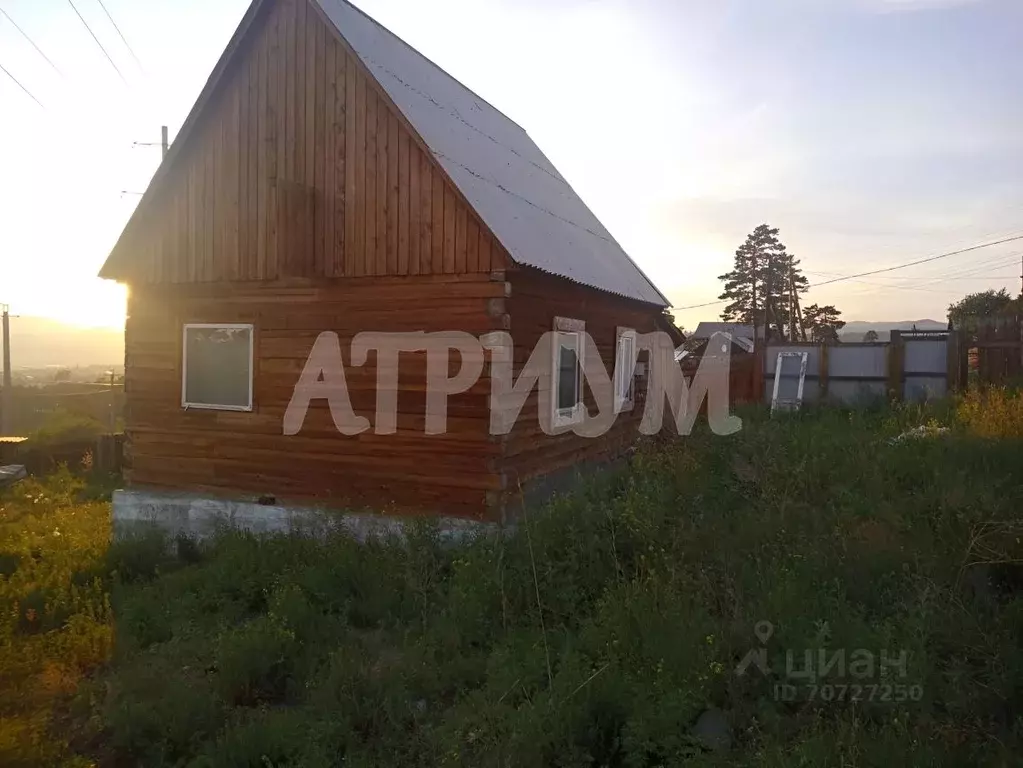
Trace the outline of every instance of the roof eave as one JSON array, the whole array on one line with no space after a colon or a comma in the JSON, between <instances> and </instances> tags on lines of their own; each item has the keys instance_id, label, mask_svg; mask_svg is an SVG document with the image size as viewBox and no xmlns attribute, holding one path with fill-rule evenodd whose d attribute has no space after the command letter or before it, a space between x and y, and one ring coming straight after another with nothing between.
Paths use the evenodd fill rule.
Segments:
<instances>
[{"instance_id":1,"label":"roof eave","mask_svg":"<svg viewBox=\"0 0 1023 768\"><path fill-rule=\"evenodd\" d=\"M154 189L158 189L181 153L184 145L193 132L200 115L210 100L238 52L255 20L266 5L274 0L253 0L248 8L197 98L160 165L155 172L139 202L115 243L98 274L102 279L124 280L129 277L129 271L125 268L123 252L128 232L138 225L138 220L155 194Z\"/></svg>"}]
</instances>

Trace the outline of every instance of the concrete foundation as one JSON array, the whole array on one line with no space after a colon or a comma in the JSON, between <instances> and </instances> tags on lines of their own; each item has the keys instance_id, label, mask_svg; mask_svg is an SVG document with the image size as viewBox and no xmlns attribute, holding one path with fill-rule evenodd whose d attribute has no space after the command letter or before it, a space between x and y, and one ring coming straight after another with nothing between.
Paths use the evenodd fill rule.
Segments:
<instances>
[{"instance_id":1,"label":"concrete foundation","mask_svg":"<svg viewBox=\"0 0 1023 768\"><path fill-rule=\"evenodd\" d=\"M337 532L344 532L360 541L372 538L403 535L406 526L413 518L392 517L371 513L353 513L310 507L270 504L235 499L207 497L193 494L137 489L115 491L113 495L113 530L115 539L154 526L174 537L181 535L198 540L205 539L224 529L233 528L260 534L282 534L297 533L314 536L323 536ZM442 537L457 541L479 534L499 530L495 524L449 517L433 518L439 526Z\"/></svg>"},{"instance_id":2,"label":"concrete foundation","mask_svg":"<svg viewBox=\"0 0 1023 768\"><path fill-rule=\"evenodd\" d=\"M361 541L371 538L403 535L407 525L419 518L384 515L368 511L356 512L312 506L287 505L235 498L208 496L192 493L140 488L115 491L113 495L113 528L115 537L123 537L143 528L155 526L172 538L182 535L197 540L205 539L222 530L232 528L259 534L284 534L297 533L320 537L341 531ZM514 530L521 520L523 507L540 510L553 496L568 493L582 480L597 473L612 471L625 465L632 451L614 460L600 459L585 461L530 481L508 499L504 513L505 525L444 516L427 518L437 524L442 538L455 542L480 534Z\"/></svg>"}]
</instances>

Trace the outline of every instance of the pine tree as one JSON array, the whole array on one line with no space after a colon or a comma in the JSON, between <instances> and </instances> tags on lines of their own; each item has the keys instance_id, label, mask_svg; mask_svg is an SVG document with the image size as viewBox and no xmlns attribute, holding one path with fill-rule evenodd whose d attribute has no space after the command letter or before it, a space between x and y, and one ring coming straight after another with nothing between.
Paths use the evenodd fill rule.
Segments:
<instances>
[{"instance_id":1,"label":"pine tree","mask_svg":"<svg viewBox=\"0 0 1023 768\"><path fill-rule=\"evenodd\" d=\"M758 328L765 327L765 337L786 338L786 326L794 333L793 303L808 287L808 281L802 274L799 261L789 254L778 238L779 229L762 224L753 231L736 251L733 270L718 278L726 283L720 298L729 301L721 316L723 320L754 325Z\"/></svg>"},{"instance_id":2,"label":"pine tree","mask_svg":"<svg viewBox=\"0 0 1023 768\"><path fill-rule=\"evenodd\" d=\"M841 311L832 305L819 306L815 303L804 308L804 317L807 327L811 329L812 340L821 343L834 344L839 342L838 331L846 325L845 321L840 320Z\"/></svg>"}]
</instances>

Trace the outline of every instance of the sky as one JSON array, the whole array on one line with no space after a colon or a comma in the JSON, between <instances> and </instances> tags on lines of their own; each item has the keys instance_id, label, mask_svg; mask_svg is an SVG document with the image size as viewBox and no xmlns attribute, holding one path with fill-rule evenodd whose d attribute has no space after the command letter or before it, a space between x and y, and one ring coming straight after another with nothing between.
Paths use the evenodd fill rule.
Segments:
<instances>
[{"instance_id":1,"label":"sky","mask_svg":"<svg viewBox=\"0 0 1023 768\"><path fill-rule=\"evenodd\" d=\"M686 308L716 300L736 248L760 222L775 226L813 284L1023 233L1023 2L1012 0L359 0L356 4L522 125L634 259L673 302L677 321L686 328L718 317L721 305ZM247 7L245 0L102 0L131 50L95 0L0 0L0 63L42 103L41 107L0 71L0 298L17 314L45 316L85 326L123 326L124 289L95 276L160 161L159 138L162 123L175 135ZM803 302L834 303L848 320L943 319L949 303L972 291L1003 287L1020 292L1022 240L903 270L812 288ZM113 60L111 65L76 13L76 7ZM21 36L11 19L29 35L55 67Z\"/></svg>"}]
</instances>

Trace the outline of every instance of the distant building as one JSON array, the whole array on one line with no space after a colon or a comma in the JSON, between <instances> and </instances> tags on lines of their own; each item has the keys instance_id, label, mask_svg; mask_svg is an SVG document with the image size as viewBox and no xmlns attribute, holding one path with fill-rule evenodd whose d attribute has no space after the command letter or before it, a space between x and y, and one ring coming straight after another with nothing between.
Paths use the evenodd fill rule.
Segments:
<instances>
[{"instance_id":1,"label":"distant building","mask_svg":"<svg viewBox=\"0 0 1023 768\"><path fill-rule=\"evenodd\" d=\"M686 345L677 349L675 357L677 362L687 361L685 365L693 365L704 355L707 343L714 334L720 334L729 341L732 346L731 353L735 355L751 354L754 350L754 330L752 325L723 322L700 322L695 330L690 336ZM759 328L756 335L763 340L763 328Z\"/></svg>"},{"instance_id":2,"label":"distant building","mask_svg":"<svg viewBox=\"0 0 1023 768\"><path fill-rule=\"evenodd\" d=\"M708 339L715 333L726 333L737 339L748 339L751 343L754 338L754 327L751 325L726 322L700 322L690 338L704 340ZM757 338L764 339L764 326L759 326L756 332Z\"/></svg>"}]
</instances>

